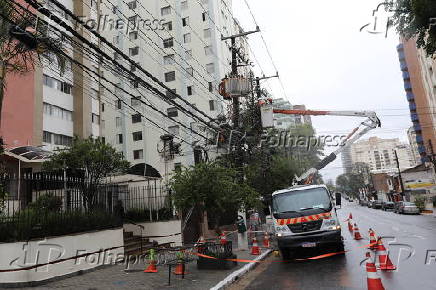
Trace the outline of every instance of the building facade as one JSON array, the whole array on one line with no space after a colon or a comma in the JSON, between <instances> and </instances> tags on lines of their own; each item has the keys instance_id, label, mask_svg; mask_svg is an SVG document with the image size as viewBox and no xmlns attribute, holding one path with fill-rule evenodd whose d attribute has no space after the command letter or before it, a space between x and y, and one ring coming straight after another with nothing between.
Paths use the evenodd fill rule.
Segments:
<instances>
[{"instance_id":1,"label":"building facade","mask_svg":"<svg viewBox=\"0 0 436 290\"><path fill-rule=\"evenodd\" d=\"M368 164L372 172L387 172L398 171L397 166L395 152L398 156L399 163L401 170L415 166L415 161L411 150L409 146L400 142L399 139L383 139L376 137L371 137L366 140L359 141L351 145L350 149L350 153L352 164L359 163L364 163Z\"/></svg>"},{"instance_id":2,"label":"building facade","mask_svg":"<svg viewBox=\"0 0 436 290\"><path fill-rule=\"evenodd\" d=\"M419 146L416 140L416 133L413 126L409 128L407 132L409 144L416 164L421 164L421 157L418 150L418 146Z\"/></svg>"},{"instance_id":3,"label":"building facade","mask_svg":"<svg viewBox=\"0 0 436 290\"><path fill-rule=\"evenodd\" d=\"M274 120L274 127L276 128L285 130L299 125L306 124L312 125L311 117L307 115L294 115L278 114L274 114L273 118ZM306 110L305 105L293 105L288 101L281 98L273 100L273 105L275 109L290 110Z\"/></svg>"},{"instance_id":4,"label":"building facade","mask_svg":"<svg viewBox=\"0 0 436 290\"><path fill-rule=\"evenodd\" d=\"M400 65L403 74L404 86L409 106L414 129L416 136L416 142L418 145L418 151L421 157L421 162L429 162L428 154L431 154L431 147L436 141L436 77L435 73L436 67L436 63L434 59L427 57L425 51L417 46L414 39L407 40L402 39L400 44L396 47L399 55Z\"/></svg>"}]
</instances>

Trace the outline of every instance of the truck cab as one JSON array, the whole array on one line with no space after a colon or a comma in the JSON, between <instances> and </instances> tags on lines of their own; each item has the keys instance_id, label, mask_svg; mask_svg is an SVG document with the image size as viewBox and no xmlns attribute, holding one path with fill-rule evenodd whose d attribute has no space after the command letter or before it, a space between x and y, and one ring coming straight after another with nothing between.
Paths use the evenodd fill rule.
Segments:
<instances>
[{"instance_id":1,"label":"truck cab","mask_svg":"<svg viewBox=\"0 0 436 290\"><path fill-rule=\"evenodd\" d=\"M336 212L336 208L331 194L325 185L301 185L277 191L272 194L272 201L271 205L274 230L279 249L285 259L289 259L295 251L301 248L320 248L322 247L331 248L337 251L343 251L343 242L341 234L341 227Z\"/></svg>"}]
</instances>

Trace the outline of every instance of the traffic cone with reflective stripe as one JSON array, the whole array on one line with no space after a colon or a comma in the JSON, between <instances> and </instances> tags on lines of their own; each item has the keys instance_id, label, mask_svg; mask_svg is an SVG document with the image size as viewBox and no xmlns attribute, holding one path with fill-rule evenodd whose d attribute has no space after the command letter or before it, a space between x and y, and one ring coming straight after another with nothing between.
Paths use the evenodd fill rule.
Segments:
<instances>
[{"instance_id":1,"label":"traffic cone with reflective stripe","mask_svg":"<svg viewBox=\"0 0 436 290\"><path fill-rule=\"evenodd\" d=\"M370 247L368 247L372 250L375 250L377 247L377 241L375 235L375 233L370 227L369 231L370 243Z\"/></svg>"},{"instance_id":2,"label":"traffic cone with reflective stripe","mask_svg":"<svg viewBox=\"0 0 436 290\"><path fill-rule=\"evenodd\" d=\"M150 249L149 255L149 259L150 261L149 265L144 271L144 273L156 273L158 272L156 266L155 251L154 249Z\"/></svg>"},{"instance_id":3,"label":"traffic cone with reflective stripe","mask_svg":"<svg viewBox=\"0 0 436 290\"><path fill-rule=\"evenodd\" d=\"M367 284L368 290L383 290L385 289L383 285L380 277L377 272L377 269L375 265L373 260L372 260L370 252L366 253L367 260L366 264L367 278Z\"/></svg>"},{"instance_id":4,"label":"traffic cone with reflective stripe","mask_svg":"<svg viewBox=\"0 0 436 290\"><path fill-rule=\"evenodd\" d=\"M260 247L258 245L256 237L254 237L253 240L253 242L251 250L251 255L260 255L261 253Z\"/></svg>"},{"instance_id":5,"label":"traffic cone with reflective stripe","mask_svg":"<svg viewBox=\"0 0 436 290\"><path fill-rule=\"evenodd\" d=\"M266 231L265 234L263 242L263 247L268 248L270 247L270 238L268 233Z\"/></svg>"},{"instance_id":6,"label":"traffic cone with reflective stripe","mask_svg":"<svg viewBox=\"0 0 436 290\"><path fill-rule=\"evenodd\" d=\"M352 220L353 219L352 214L351 212L349 215L349 218L347 219Z\"/></svg>"},{"instance_id":7,"label":"traffic cone with reflective stripe","mask_svg":"<svg viewBox=\"0 0 436 290\"><path fill-rule=\"evenodd\" d=\"M225 234L224 233L223 231L220 236L220 244L223 245L227 244L227 239Z\"/></svg>"},{"instance_id":8,"label":"traffic cone with reflective stripe","mask_svg":"<svg viewBox=\"0 0 436 290\"><path fill-rule=\"evenodd\" d=\"M391 261L385 247L382 242L382 240L383 239L379 238L377 243L377 247L376 254L379 258L379 268L382 270L395 270L396 268Z\"/></svg>"},{"instance_id":9,"label":"traffic cone with reflective stripe","mask_svg":"<svg viewBox=\"0 0 436 290\"><path fill-rule=\"evenodd\" d=\"M361 236L358 228L356 222L354 225L354 239L357 240L361 240L362 238L362 236Z\"/></svg>"},{"instance_id":10,"label":"traffic cone with reflective stripe","mask_svg":"<svg viewBox=\"0 0 436 290\"><path fill-rule=\"evenodd\" d=\"M352 220L350 219L348 219L348 228L351 233L353 233L353 229Z\"/></svg>"}]
</instances>

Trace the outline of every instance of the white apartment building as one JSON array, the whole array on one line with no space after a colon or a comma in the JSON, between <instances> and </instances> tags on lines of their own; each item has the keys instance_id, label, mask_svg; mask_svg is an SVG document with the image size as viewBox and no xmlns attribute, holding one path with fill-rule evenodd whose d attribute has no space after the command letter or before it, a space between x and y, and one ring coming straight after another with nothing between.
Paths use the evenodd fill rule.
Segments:
<instances>
[{"instance_id":1,"label":"white apartment building","mask_svg":"<svg viewBox=\"0 0 436 290\"><path fill-rule=\"evenodd\" d=\"M412 152L409 146L400 142L398 138L392 139L383 139L376 137L370 137L369 139L360 141L351 145L350 155L353 164L362 162L367 164L370 166L370 170L374 172L389 172L397 170L395 152L397 153L401 170L413 167L416 165Z\"/></svg>"},{"instance_id":2,"label":"white apartment building","mask_svg":"<svg viewBox=\"0 0 436 290\"><path fill-rule=\"evenodd\" d=\"M409 144L411 149L413 158L415 159L415 163L418 165L419 164L421 164L421 157L418 150L418 144L416 140L416 133L413 127L413 126L409 128L407 132Z\"/></svg>"},{"instance_id":3,"label":"white apartment building","mask_svg":"<svg viewBox=\"0 0 436 290\"><path fill-rule=\"evenodd\" d=\"M105 27L100 33L147 71L164 83L171 90L167 91L137 69L133 72L141 79L148 82L176 103L205 120L210 121L173 95L172 90L214 120L219 116L228 116L226 105L216 89L222 78L229 74L231 58L230 41L221 41L221 35L226 36L241 32L239 25L232 15L231 0L188 0L182 1L162 0L137 1L133 0L109 0L101 2L102 15L110 19L120 19L125 22L138 23L136 29L112 29ZM213 135L204 123L187 115L175 106L164 101L141 85L127 80L114 73L105 71L105 76L118 83L122 90L116 90L116 97L106 90L100 90L101 112L101 133L105 140L124 154L125 158L133 164L149 164L158 170L162 176L167 176L175 168L182 165L187 166L194 164L193 144L201 145L213 152L213 144L208 144L204 138L194 133L198 132L210 139ZM174 143L180 143L180 154L168 155L161 137L169 133L175 136ZM145 104L149 104L177 120L180 124L165 117ZM244 53L245 39L238 39L237 44L243 48L240 52ZM126 66L126 61L115 54L117 60ZM155 23L151 28L143 23ZM149 119L142 118L138 113ZM244 69L240 68L241 74Z\"/></svg>"},{"instance_id":4,"label":"white apartment building","mask_svg":"<svg viewBox=\"0 0 436 290\"><path fill-rule=\"evenodd\" d=\"M274 128L285 130L302 124L312 124L310 116L294 115L278 114L274 114L273 118L274 122ZM288 101L282 98L278 98L273 100L273 105L275 109L290 110L304 110L307 108L303 105L293 105Z\"/></svg>"}]
</instances>

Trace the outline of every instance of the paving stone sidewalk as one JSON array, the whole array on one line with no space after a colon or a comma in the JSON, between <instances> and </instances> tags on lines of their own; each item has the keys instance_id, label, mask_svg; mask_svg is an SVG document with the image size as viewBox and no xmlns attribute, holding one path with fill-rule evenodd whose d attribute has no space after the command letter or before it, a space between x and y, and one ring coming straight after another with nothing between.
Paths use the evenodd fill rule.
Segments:
<instances>
[{"instance_id":1,"label":"paving stone sidewalk","mask_svg":"<svg viewBox=\"0 0 436 290\"><path fill-rule=\"evenodd\" d=\"M209 289L214 286L230 274L245 265L245 263L238 263L237 267L230 270L198 270L196 260L186 265L187 274L183 280L182 277L171 274L171 285L168 287L168 266L158 266L158 273L142 273L147 265L136 265L128 272L124 271L124 265L113 265L98 269L94 271L52 282L36 287L19 288L23 289L116 289ZM253 259L257 256L252 256L249 251L233 251L241 259Z\"/></svg>"}]
</instances>

